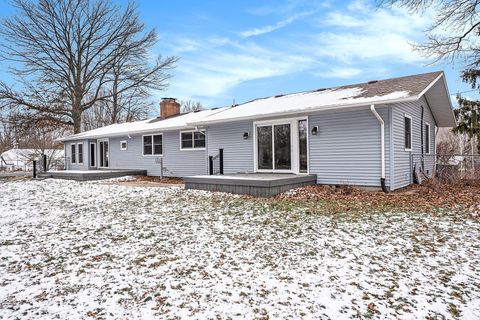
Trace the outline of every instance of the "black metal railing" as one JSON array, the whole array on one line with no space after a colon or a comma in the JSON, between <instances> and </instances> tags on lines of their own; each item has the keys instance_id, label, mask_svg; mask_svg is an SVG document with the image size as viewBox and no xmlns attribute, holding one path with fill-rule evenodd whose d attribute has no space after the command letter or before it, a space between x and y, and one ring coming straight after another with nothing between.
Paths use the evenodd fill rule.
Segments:
<instances>
[{"instance_id":1,"label":"black metal railing","mask_svg":"<svg viewBox=\"0 0 480 320\"><path fill-rule=\"evenodd\" d=\"M208 161L209 159L209 174L212 175L216 175L218 174L223 175L224 171L224 156L223 149L219 149L219 153L217 155L213 156L209 156Z\"/></svg>"}]
</instances>

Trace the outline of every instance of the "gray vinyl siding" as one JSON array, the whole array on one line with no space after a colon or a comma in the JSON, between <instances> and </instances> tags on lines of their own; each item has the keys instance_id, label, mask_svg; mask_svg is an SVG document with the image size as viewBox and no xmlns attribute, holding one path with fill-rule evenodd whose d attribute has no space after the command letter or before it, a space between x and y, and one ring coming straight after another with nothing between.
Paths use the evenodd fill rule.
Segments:
<instances>
[{"instance_id":1,"label":"gray vinyl siding","mask_svg":"<svg viewBox=\"0 0 480 320\"><path fill-rule=\"evenodd\" d=\"M241 121L239 122L211 125L208 129L207 133L208 147L208 156L214 156L219 153L219 149L224 148L224 174L235 173L239 173L254 172L254 157L253 148L254 144L253 137L253 121ZM249 138L244 140L243 136L243 132L249 132Z\"/></svg>"},{"instance_id":2,"label":"gray vinyl siding","mask_svg":"<svg viewBox=\"0 0 480 320\"><path fill-rule=\"evenodd\" d=\"M125 137L117 137L109 139L110 156L110 169L140 169L147 170L147 174L151 176L160 176L161 172L161 165L158 161L163 157L164 176L179 177L183 177L193 175L201 175L206 174L206 153L205 149L180 150L180 131L163 132L163 155L144 156L143 153L142 135L132 135L131 138ZM127 150L123 151L120 148L120 141L127 140Z\"/></svg>"},{"instance_id":3,"label":"gray vinyl siding","mask_svg":"<svg viewBox=\"0 0 480 320\"><path fill-rule=\"evenodd\" d=\"M407 186L411 183L411 155L413 155L414 162L419 166L421 151L421 130L423 130L421 123L421 106L424 106L424 122L430 123L430 155L425 155L425 173L432 174L434 170L435 148L435 129L436 123L426 100L423 97L419 100L415 102L392 104L393 116L393 128L394 160L394 189L401 188ZM412 117L412 152L405 151L404 136L404 119L405 115Z\"/></svg>"},{"instance_id":4,"label":"gray vinyl siding","mask_svg":"<svg viewBox=\"0 0 480 320\"><path fill-rule=\"evenodd\" d=\"M322 184L369 186L380 187L381 169L381 138L380 123L369 109L350 111L313 114L309 116L309 153L310 173L317 175L317 183ZM390 131L389 116L390 108L378 106L377 111L385 122L385 145L386 185L390 187ZM315 126L319 127L318 134L314 137L310 130Z\"/></svg>"},{"instance_id":5,"label":"gray vinyl siding","mask_svg":"<svg viewBox=\"0 0 480 320\"><path fill-rule=\"evenodd\" d=\"M77 141L65 142L66 149L66 153L65 153L67 161L66 166L67 170L88 170L88 161L89 157L88 150L88 140L81 140ZM77 158L75 163L71 162L72 155L71 150L71 145L73 144L77 144L79 143L83 143L83 164L79 164L78 161L78 148L77 151L76 158Z\"/></svg>"}]
</instances>

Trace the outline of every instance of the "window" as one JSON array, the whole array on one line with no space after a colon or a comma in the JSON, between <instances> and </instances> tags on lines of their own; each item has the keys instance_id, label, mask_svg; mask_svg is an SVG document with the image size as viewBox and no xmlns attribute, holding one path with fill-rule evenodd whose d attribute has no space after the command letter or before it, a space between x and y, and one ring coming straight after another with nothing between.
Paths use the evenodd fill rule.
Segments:
<instances>
[{"instance_id":1,"label":"window","mask_svg":"<svg viewBox=\"0 0 480 320\"><path fill-rule=\"evenodd\" d=\"M76 163L76 144L72 144L71 147L71 163L74 164Z\"/></svg>"},{"instance_id":2,"label":"window","mask_svg":"<svg viewBox=\"0 0 480 320\"><path fill-rule=\"evenodd\" d=\"M404 120L404 137L405 151L411 151L412 149L412 118L409 116L405 115Z\"/></svg>"},{"instance_id":3,"label":"window","mask_svg":"<svg viewBox=\"0 0 480 320\"><path fill-rule=\"evenodd\" d=\"M163 137L162 133L157 135L147 135L143 136L143 155L162 155L163 153Z\"/></svg>"},{"instance_id":4,"label":"window","mask_svg":"<svg viewBox=\"0 0 480 320\"><path fill-rule=\"evenodd\" d=\"M78 162L79 164L83 164L83 143L79 143L78 145L77 143L78 153Z\"/></svg>"},{"instance_id":5,"label":"window","mask_svg":"<svg viewBox=\"0 0 480 320\"><path fill-rule=\"evenodd\" d=\"M127 150L127 141L123 140L125 141L120 141L120 149L123 151Z\"/></svg>"},{"instance_id":6,"label":"window","mask_svg":"<svg viewBox=\"0 0 480 320\"><path fill-rule=\"evenodd\" d=\"M426 154L430 154L430 124L426 123L425 126L425 133L424 131L425 137L425 152Z\"/></svg>"},{"instance_id":7,"label":"window","mask_svg":"<svg viewBox=\"0 0 480 320\"><path fill-rule=\"evenodd\" d=\"M181 149L201 149L205 148L206 144L205 139L205 132L206 131L203 130L199 131L195 131L181 132Z\"/></svg>"}]
</instances>

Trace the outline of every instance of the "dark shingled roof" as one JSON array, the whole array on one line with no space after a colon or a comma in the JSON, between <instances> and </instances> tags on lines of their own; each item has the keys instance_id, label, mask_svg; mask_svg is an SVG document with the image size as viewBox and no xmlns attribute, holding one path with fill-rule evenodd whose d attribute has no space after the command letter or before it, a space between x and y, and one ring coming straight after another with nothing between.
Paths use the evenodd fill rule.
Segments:
<instances>
[{"instance_id":1,"label":"dark shingled roof","mask_svg":"<svg viewBox=\"0 0 480 320\"><path fill-rule=\"evenodd\" d=\"M362 88L363 92L355 98L362 97L382 96L397 91L408 91L410 96L418 96L429 85L444 72L441 71L407 76L369 82L331 88L329 89Z\"/></svg>"}]
</instances>

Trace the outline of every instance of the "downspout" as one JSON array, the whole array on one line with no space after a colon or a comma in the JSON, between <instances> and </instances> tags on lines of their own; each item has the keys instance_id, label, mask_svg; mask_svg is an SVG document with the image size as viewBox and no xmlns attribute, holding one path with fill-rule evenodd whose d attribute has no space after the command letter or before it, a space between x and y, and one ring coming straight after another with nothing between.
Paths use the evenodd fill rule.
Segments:
<instances>
[{"instance_id":1,"label":"downspout","mask_svg":"<svg viewBox=\"0 0 480 320\"><path fill-rule=\"evenodd\" d=\"M422 104L421 107L421 126L420 130L421 136L421 163L422 173L423 173L425 169L424 166L424 108Z\"/></svg>"},{"instance_id":2,"label":"downspout","mask_svg":"<svg viewBox=\"0 0 480 320\"><path fill-rule=\"evenodd\" d=\"M387 193L389 191L388 190L385 184L385 131L385 126L384 121L380 116L376 110L374 105L372 104L370 109L380 123L381 137L381 177L380 181L382 189L383 192Z\"/></svg>"}]
</instances>

